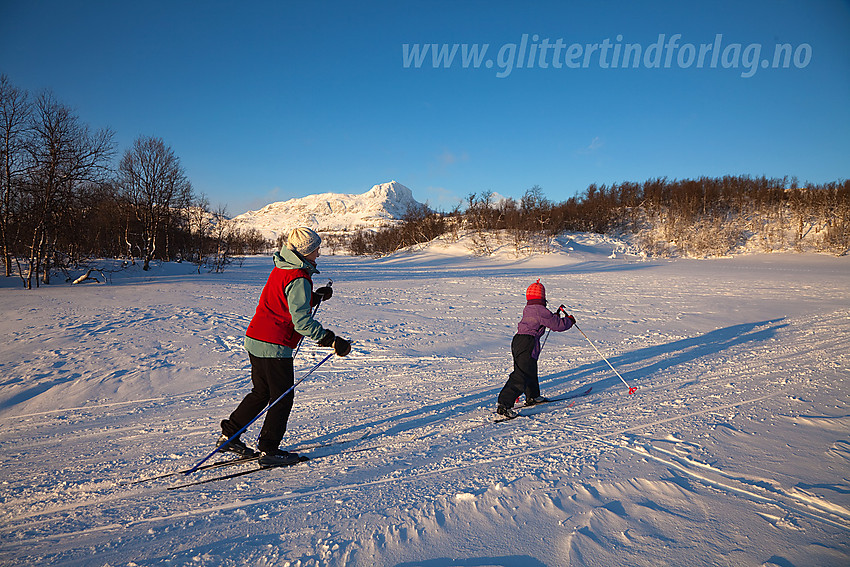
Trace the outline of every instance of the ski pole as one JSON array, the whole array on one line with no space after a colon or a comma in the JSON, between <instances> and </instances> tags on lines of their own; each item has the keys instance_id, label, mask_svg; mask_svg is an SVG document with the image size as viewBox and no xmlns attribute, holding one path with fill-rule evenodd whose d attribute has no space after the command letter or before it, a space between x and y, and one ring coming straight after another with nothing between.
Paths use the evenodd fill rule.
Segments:
<instances>
[{"instance_id":1,"label":"ski pole","mask_svg":"<svg viewBox=\"0 0 850 567\"><path fill-rule=\"evenodd\" d=\"M576 323L574 325L599 355L608 365L611 369L627 387L630 395L634 393L637 388L629 385L611 364L587 336L580 328Z\"/></svg>"},{"instance_id":2,"label":"ski pole","mask_svg":"<svg viewBox=\"0 0 850 567\"><path fill-rule=\"evenodd\" d=\"M544 336L540 346L541 350L545 345L548 339L551 329L547 329L545 336ZM556 312L556 316L558 314L563 310L566 315L566 307L563 305L561 305Z\"/></svg>"},{"instance_id":3,"label":"ski pole","mask_svg":"<svg viewBox=\"0 0 850 567\"><path fill-rule=\"evenodd\" d=\"M317 312L322 302L321 298L316 305L312 313L312 317L315 318ZM303 341L303 336L299 341L294 353L293 354L293 358L296 357L300 349L300 347ZM332 280L329 280L327 286L330 287L332 286Z\"/></svg>"},{"instance_id":4,"label":"ski pole","mask_svg":"<svg viewBox=\"0 0 850 567\"><path fill-rule=\"evenodd\" d=\"M573 326L578 330L599 355L607 364L611 369L627 387L629 391L627 392L631 395L638 389L629 385L599 350L594 344L580 328L575 322ZM566 315L566 306L561 305L558 311L563 310Z\"/></svg>"},{"instance_id":5,"label":"ski pole","mask_svg":"<svg viewBox=\"0 0 850 567\"><path fill-rule=\"evenodd\" d=\"M273 406L279 402L288 394L292 391L318 368L336 353L333 351L319 362L308 372L262 411L257 416L244 426L235 434L226 441L217 447L208 455L201 460L194 466L185 472L186 475L196 471L204 463L232 441L237 438L251 425L264 414Z\"/></svg>"}]
</instances>

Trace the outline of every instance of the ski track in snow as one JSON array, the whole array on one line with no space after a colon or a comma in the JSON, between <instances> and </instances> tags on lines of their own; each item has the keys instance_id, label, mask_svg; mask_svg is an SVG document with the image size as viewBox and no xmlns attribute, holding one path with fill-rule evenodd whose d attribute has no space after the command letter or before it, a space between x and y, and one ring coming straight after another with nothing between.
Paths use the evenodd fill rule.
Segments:
<instances>
[{"instance_id":1,"label":"ski track in snow","mask_svg":"<svg viewBox=\"0 0 850 567\"><path fill-rule=\"evenodd\" d=\"M189 467L211 450L219 423L248 391L249 364L240 342L271 264L267 258L252 258L220 275L187 274L189 267L161 266L151 274L116 275L110 285L54 286L27 292L6 286L0 292L4 313L0 384L0 562L18 565L487 565L845 565L850 563L850 416L846 383L850 361L850 264L847 259L808 255L768 255L704 261L643 261L609 258L611 241L575 234L571 250L533 259L475 258L435 249L378 260L322 256L317 284L334 279L335 298L320 307L317 319L354 342L351 356L331 360L299 387L285 445L315 458L308 463L173 491L167 487L257 466L247 464L128 485L134 481ZM596 345L636 391L633 396L577 332L551 333L540 362L542 393L552 396L593 389L589 396L523 409L522 419L490 424L496 397L510 370L510 340L522 308L524 288L540 276L553 308L564 302ZM306 343L295 366L306 372L324 353Z\"/></svg>"}]
</instances>

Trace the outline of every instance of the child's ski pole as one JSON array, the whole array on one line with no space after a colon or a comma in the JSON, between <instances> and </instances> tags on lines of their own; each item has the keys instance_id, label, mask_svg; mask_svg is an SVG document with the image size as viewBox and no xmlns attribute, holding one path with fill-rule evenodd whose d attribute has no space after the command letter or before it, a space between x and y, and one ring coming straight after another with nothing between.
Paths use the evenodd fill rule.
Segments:
<instances>
[{"instance_id":1,"label":"child's ski pole","mask_svg":"<svg viewBox=\"0 0 850 567\"><path fill-rule=\"evenodd\" d=\"M634 393L637 388L630 386L615 368L611 364L608 360L580 328L575 322L573 325L584 337L588 342L611 369L626 386L630 395ZM566 307L562 305L560 309L564 309L566 313Z\"/></svg>"},{"instance_id":2,"label":"child's ski pole","mask_svg":"<svg viewBox=\"0 0 850 567\"><path fill-rule=\"evenodd\" d=\"M208 455L202 459L194 466L186 471L185 474L190 474L198 470L200 466L232 441L237 438L251 425L264 414L273 406L282 400L285 396L291 392L321 365L333 356L336 353L333 351L314 366L310 371L297 381L274 401L270 404L252 420L244 426L235 434L226 441L217 447Z\"/></svg>"},{"instance_id":3,"label":"child's ski pole","mask_svg":"<svg viewBox=\"0 0 850 567\"><path fill-rule=\"evenodd\" d=\"M545 345L548 339L551 329L547 329L546 333L541 342L541 350ZM556 312L556 314L560 314L562 310L566 316L566 311L566 307L563 305L561 305Z\"/></svg>"}]
</instances>

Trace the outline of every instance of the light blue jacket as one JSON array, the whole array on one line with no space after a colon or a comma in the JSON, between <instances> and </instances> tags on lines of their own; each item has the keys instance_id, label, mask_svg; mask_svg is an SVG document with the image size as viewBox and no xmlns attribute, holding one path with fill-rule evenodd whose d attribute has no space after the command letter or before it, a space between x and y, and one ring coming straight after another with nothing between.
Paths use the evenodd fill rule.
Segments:
<instances>
[{"instance_id":1,"label":"light blue jacket","mask_svg":"<svg viewBox=\"0 0 850 567\"><path fill-rule=\"evenodd\" d=\"M294 329L300 334L318 341L328 332L319 322L313 319L311 306L312 288L310 281L305 278L297 278L288 285L284 291L292 320ZM261 358L292 358L294 350L289 347L257 340L246 336L244 343L245 349L254 356ZM305 259L295 252L283 246L280 252L275 252L273 258L275 266L282 269L302 269L307 271L311 276L319 273L316 265Z\"/></svg>"}]
</instances>

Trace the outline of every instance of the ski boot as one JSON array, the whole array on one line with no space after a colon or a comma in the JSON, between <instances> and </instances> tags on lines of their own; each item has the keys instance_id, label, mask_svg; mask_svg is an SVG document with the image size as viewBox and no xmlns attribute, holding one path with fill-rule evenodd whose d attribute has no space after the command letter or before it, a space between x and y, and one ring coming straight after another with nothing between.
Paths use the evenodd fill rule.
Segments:
<instances>
[{"instance_id":1,"label":"ski boot","mask_svg":"<svg viewBox=\"0 0 850 567\"><path fill-rule=\"evenodd\" d=\"M234 453L242 457L253 457L258 456L258 453L249 447L238 437L229 442L225 447L221 447L222 444L226 443L229 437L223 433L219 438L217 443L219 446L218 452L225 453Z\"/></svg>"},{"instance_id":2,"label":"ski boot","mask_svg":"<svg viewBox=\"0 0 850 567\"><path fill-rule=\"evenodd\" d=\"M506 419L512 419L518 417L519 414L516 411L509 407L505 406L501 404L497 404L496 411L497 414L504 417Z\"/></svg>"},{"instance_id":3,"label":"ski boot","mask_svg":"<svg viewBox=\"0 0 850 567\"><path fill-rule=\"evenodd\" d=\"M309 460L307 457L300 456L296 453L275 449L276 450L261 453L258 462L261 467L276 467L291 466L295 464Z\"/></svg>"}]
</instances>

